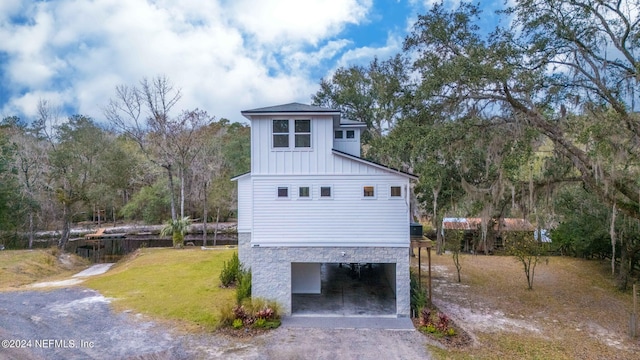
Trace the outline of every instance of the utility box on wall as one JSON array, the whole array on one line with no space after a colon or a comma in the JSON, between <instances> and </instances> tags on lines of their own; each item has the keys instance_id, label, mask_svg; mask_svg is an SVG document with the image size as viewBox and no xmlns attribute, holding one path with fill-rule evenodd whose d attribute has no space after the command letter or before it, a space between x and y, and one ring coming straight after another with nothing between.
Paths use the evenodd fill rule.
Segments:
<instances>
[{"instance_id":1,"label":"utility box on wall","mask_svg":"<svg viewBox=\"0 0 640 360\"><path fill-rule=\"evenodd\" d=\"M423 228L422 224L418 223L411 223L410 226L410 236L413 237L422 237L423 235Z\"/></svg>"}]
</instances>

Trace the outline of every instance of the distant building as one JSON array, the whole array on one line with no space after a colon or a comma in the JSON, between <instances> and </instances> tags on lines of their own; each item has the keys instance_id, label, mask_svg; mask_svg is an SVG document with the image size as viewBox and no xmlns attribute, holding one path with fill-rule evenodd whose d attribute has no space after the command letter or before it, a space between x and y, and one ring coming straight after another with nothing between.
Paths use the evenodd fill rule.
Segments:
<instances>
[{"instance_id":1,"label":"distant building","mask_svg":"<svg viewBox=\"0 0 640 360\"><path fill-rule=\"evenodd\" d=\"M446 242L448 232L450 234L454 231L461 231L463 234L460 245L463 252L473 252L490 253L496 250L502 249L504 245L502 234L506 232L522 232L533 236L535 228L530 222L524 219L514 218L502 218L498 221L495 219L489 219L487 225L487 250L484 249L484 244L480 241L482 232L482 218L444 218L442 225L443 233Z\"/></svg>"}]
</instances>

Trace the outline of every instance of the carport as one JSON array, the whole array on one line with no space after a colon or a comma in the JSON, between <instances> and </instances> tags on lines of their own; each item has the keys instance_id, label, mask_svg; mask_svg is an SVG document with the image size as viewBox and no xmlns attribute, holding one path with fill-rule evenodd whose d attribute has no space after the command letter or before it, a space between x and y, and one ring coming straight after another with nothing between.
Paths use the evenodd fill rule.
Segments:
<instances>
[{"instance_id":1,"label":"carport","mask_svg":"<svg viewBox=\"0 0 640 360\"><path fill-rule=\"evenodd\" d=\"M396 263L376 263L372 264L354 263L292 263L292 300L292 315L347 316L396 316L396 298L395 293Z\"/></svg>"}]
</instances>

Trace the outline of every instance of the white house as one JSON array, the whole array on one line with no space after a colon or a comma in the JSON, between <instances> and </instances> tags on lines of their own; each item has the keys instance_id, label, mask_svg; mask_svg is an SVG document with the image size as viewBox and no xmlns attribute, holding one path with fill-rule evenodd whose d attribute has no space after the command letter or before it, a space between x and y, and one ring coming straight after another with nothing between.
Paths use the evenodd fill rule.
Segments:
<instances>
[{"instance_id":1,"label":"white house","mask_svg":"<svg viewBox=\"0 0 640 360\"><path fill-rule=\"evenodd\" d=\"M233 178L238 184L238 215L239 257L244 266L252 269L252 296L272 299L280 303L285 314L291 314L293 294L321 293L321 264L380 264L384 270L385 280L395 292L397 317L408 317L410 312L409 267L410 226L409 181L417 176L360 158L360 132L366 125L360 122L341 119L339 110L294 103L243 111L243 115L251 121L251 172Z\"/></svg>"}]
</instances>

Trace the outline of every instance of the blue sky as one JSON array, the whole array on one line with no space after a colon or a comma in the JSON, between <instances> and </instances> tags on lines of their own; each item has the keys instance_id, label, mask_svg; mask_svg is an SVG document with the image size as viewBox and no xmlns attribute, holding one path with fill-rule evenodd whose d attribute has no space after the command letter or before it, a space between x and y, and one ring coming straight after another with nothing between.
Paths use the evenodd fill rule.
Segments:
<instances>
[{"instance_id":1,"label":"blue sky","mask_svg":"<svg viewBox=\"0 0 640 360\"><path fill-rule=\"evenodd\" d=\"M82 114L103 122L103 109L114 94L115 85L136 85L143 77L166 76L182 91L182 98L177 106L178 110L201 108L218 118L224 117L236 121L243 121L240 110L292 102L310 103L310 96L317 91L320 79L329 76L340 66L366 65L375 57L385 59L401 51L402 43L418 13L424 13L434 0L304 0L66 0L44 1L0 0L0 117L16 115L30 122L35 116L37 103L41 99L60 107L65 115ZM503 1L494 1L492 6L501 6ZM459 2L454 0L446 2L451 5Z\"/></svg>"}]
</instances>

